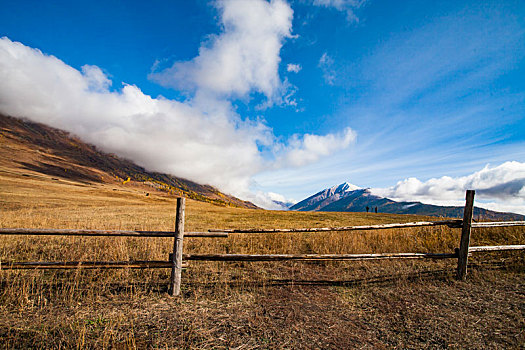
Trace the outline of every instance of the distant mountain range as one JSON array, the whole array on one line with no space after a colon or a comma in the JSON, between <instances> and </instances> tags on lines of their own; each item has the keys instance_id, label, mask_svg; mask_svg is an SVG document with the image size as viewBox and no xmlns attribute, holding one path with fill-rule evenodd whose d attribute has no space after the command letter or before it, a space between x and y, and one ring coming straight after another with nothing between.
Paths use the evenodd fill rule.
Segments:
<instances>
[{"instance_id":1,"label":"distant mountain range","mask_svg":"<svg viewBox=\"0 0 525 350\"><path fill-rule=\"evenodd\" d=\"M308 211L313 211L366 212L368 207L371 212L375 211L375 207L379 213L406 214L412 214L434 216L440 216L454 218L461 218L463 215L463 207L443 206L424 204L420 202L397 202L393 200L371 194L370 190L359 187L345 182L345 183L323 190L305 199L290 207L289 210ZM519 214L498 212L476 207L474 208L474 218L477 220L525 220L525 216Z\"/></svg>"}]
</instances>

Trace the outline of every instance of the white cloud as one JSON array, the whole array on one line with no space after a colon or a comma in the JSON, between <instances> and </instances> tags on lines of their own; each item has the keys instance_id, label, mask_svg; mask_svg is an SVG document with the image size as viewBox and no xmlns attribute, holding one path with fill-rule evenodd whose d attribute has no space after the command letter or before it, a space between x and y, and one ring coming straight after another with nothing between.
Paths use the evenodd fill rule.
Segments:
<instances>
[{"instance_id":1,"label":"white cloud","mask_svg":"<svg viewBox=\"0 0 525 350\"><path fill-rule=\"evenodd\" d=\"M323 72L323 77L326 83L330 85L334 84L336 78L336 74L334 68L333 69L334 62L333 58L331 58L325 51L321 57L319 61L318 66Z\"/></svg>"},{"instance_id":2,"label":"white cloud","mask_svg":"<svg viewBox=\"0 0 525 350\"><path fill-rule=\"evenodd\" d=\"M486 166L481 170L467 176L453 178L448 176L444 176L440 178L433 178L423 182L415 178L408 178L389 188L378 188L372 189L372 193L397 200L408 201L414 200L441 205L461 205L467 188L476 190L476 199L482 201L477 205L496 210L501 209L525 214L525 163L510 161L495 167Z\"/></svg>"},{"instance_id":3,"label":"white cloud","mask_svg":"<svg viewBox=\"0 0 525 350\"><path fill-rule=\"evenodd\" d=\"M293 64L291 63L287 65L287 71L290 72L298 73L302 68L300 64Z\"/></svg>"},{"instance_id":4,"label":"white cloud","mask_svg":"<svg viewBox=\"0 0 525 350\"><path fill-rule=\"evenodd\" d=\"M288 199L282 195L277 193L272 192L268 192L268 194L269 198L275 201L281 202L284 203L292 203L294 204L298 202L297 200L293 199Z\"/></svg>"},{"instance_id":5,"label":"white cloud","mask_svg":"<svg viewBox=\"0 0 525 350\"><path fill-rule=\"evenodd\" d=\"M288 164L294 166L302 166L317 161L323 156L327 156L335 152L346 148L356 140L356 134L351 128L347 128L338 134L319 135L309 134L305 134L301 136L295 135L289 140L289 144L284 149L284 154L280 159L281 163Z\"/></svg>"},{"instance_id":6,"label":"white cloud","mask_svg":"<svg viewBox=\"0 0 525 350\"><path fill-rule=\"evenodd\" d=\"M85 65L81 67L83 76L88 84L89 89L93 91L102 92L108 89L112 85L112 81L105 75L99 67L90 65Z\"/></svg>"},{"instance_id":7,"label":"white cloud","mask_svg":"<svg viewBox=\"0 0 525 350\"><path fill-rule=\"evenodd\" d=\"M355 15L355 10L361 7L367 0L314 0L313 3L316 6L320 6L328 8L333 8L341 12L345 12L347 16L347 20L353 22L359 22L359 18Z\"/></svg>"},{"instance_id":8,"label":"white cloud","mask_svg":"<svg viewBox=\"0 0 525 350\"><path fill-rule=\"evenodd\" d=\"M204 184L210 184L224 191L264 206L269 200L268 194L251 192L254 175L264 170L304 164L347 145L348 131L343 136L330 134L323 136L311 135L295 136L288 142L277 142L274 134L263 122L244 119L237 115L228 100L220 99L213 93L207 95L204 90L185 103L163 98L151 98L134 85L124 85L120 91L108 91L112 81L97 66L83 66L82 73L57 58L4 37L0 39L0 112L17 117L23 117L71 132L104 150L125 157L150 170L168 173ZM260 146L265 146L267 154L261 153Z\"/></svg>"},{"instance_id":9,"label":"white cloud","mask_svg":"<svg viewBox=\"0 0 525 350\"><path fill-rule=\"evenodd\" d=\"M292 203L294 204L298 202L293 199L286 199L283 195L272 192L267 192L257 191L254 195L254 201L259 203L265 208L275 210L288 210L288 207L283 204Z\"/></svg>"},{"instance_id":10,"label":"white cloud","mask_svg":"<svg viewBox=\"0 0 525 350\"><path fill-rule=\"evenodd\" d=\"M282 85L278 72L280 61L280 50L285 39L292 37L291 31L293 12L289 5L283 0L273 0L269 2L262 0L241 1L231 0L223 0L215 3L221 15L222 32L218 35L211 36L209 40L201 45L198 56L189 61L176 62L172 67L160 72L155 72L150 75L152 79L166 86L197 91L202 90L225 97L242 97L254 91L264 94L267 98L272 99L279 95Z\"/></svg>"}]
</instances>

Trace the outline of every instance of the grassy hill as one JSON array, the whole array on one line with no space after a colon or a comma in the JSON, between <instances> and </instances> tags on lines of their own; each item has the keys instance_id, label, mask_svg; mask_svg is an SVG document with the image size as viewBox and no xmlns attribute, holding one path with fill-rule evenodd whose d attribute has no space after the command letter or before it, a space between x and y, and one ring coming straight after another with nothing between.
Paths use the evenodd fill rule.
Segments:
<instances>
[{"instance_id":1,"label":"grassy hill","mask_svg":"<svg viewBox=\"0 0 525 350\"><path fill-rule=\"evenodd\" d=\"M257 208L253 204L223 193L209 185L201 185L191 181L165 174L148 171L130 161L100 151L93 146L85 143L73 135L63 131L44 125L6 116L0 115L0 171L9 171L23 174L27 176L46 175L57 181L64 180L76 181L85 184L127 184L126 188L132 187L143 191L144 195L154 192L160 191L173 195L180 196L221 205L252 208Z\"/></svg>"}]
</instances>

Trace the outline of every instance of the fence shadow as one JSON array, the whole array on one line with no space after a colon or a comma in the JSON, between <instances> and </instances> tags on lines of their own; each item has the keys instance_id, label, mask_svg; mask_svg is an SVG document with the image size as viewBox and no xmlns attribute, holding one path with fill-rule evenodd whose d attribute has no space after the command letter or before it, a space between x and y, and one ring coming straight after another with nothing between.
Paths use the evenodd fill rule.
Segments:
<instances>
[{"instance_id":1,"label":"fence shadow","mask_svg":"<svg viewBox=\"0 0 525 350\"><path fill-rule=\"evenodd\" d=\"M265 287L300 286L348 286L346 287L372 285L390 287L394 286L401 281L413 282L424 281L455 281L455 269L447 268L409 273L389 274L359 278L355 278L342 280L318 279L280 279L252 280L217 282L194 282L190 280L186 280L185 285L188 287L199 288L212 288L218 285L225 285L233 289L239 289ZM506 270L510 267L503 262L491 263L485 264L475 264L468 266L473 270Z\"/></svg>"},{"instance_id":2,"label":"fence shadow","mask_svg":"<svg viewBox=\"0 0 525 350\"><path fill-rule=\"evenodd\" d=\"M292 287L296 286L329 287L350 287L365 286L394 287L401 282L407 282L412 283L433 281L440 282L455 282L455 270L448 268L408 273L392 274L340 280L318 279L291 279L235 280L215 282L201 282L186 280L183 292L183 296L191 296L198 289L213 292L217 288L227 287L233 290L239 290L254 289L264 287ZM165 279L154 282L134 282L130 284L125 284L116 282L105 284L104 289L108 292L115 295L124 294L132 292L151 293L165 293L169 290ZM469 269L480 271L489 270L507 270L513 266L502 262L490 262L485 264L479 263L469 265ZM66 281L55 281L48 283L41 281L40 288L52 292L67 288L71 283ZM76 290L82 293L89 291L90 287L79 284ZM9 281L1 280L0 289L5 289L9 287ZM95 273L96 270L89 270Z\"/></svg>"}]
</instances>

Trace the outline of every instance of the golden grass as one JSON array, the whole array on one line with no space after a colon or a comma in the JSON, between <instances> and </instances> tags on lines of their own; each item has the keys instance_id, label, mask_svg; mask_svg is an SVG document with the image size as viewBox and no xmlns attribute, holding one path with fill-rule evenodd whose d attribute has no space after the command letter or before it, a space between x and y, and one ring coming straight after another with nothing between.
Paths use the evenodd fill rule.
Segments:
<instances>
[{"instance_id":1,"label":"golden grass","mask_svg":"<svg viewBox=\"0 0 525 350\"><path fill-rule=\"evenodd\" d=\"M0 173L2 210L0 214L0 227L157 230L173 230L175 218L175 200L159 192L146 197L142 191L123 186L99 185L87 185L43 178L32 178L8 176ZM185 253L321 253L412 252L451 252L457 246L459 231L443 227L429 228L413 228L373 231L253 234L231 234L228 239L185 238ZM432 220L436 218L406 215L355 213L297 212L269 211L222 207L195 201L187 200L185 231L198 231L212 229L245 228L285 228L342 226ZM115 238L14 236L2 240L2 261L25 259L61 259L78 260L82 258L101 259L165 259L171 247L171 239L149 238ZM517 244L523 241L523 230L518 228L475 230L471 244Z\"/></svg>"},{"instance_id":2,"label":"golden grass","mask_svg":"<svg viewBox=\"0 0 525 350\"><path fill-rule=\"evenodd\" d=\"M117 344L124 348L137 348L136 333L124 309L144 310L135 304L143 303L155 308L171 299L165 295L169 274L167 270L74 270L70 271L0 271L0 306L6 322L18 323L23 332L14 331L10 337L13 325L1 324L8 331L0 332L0 339L13 342L5 348L17 347L31 327L49 327L45 320L30 322L24 318L33 311L42 316L54 310L59 330L40 329L30 336L33 345L42 346L39 336L47 334L61 340L58 346L110 348ZM82 184L32 173L22 174L0 169L0 227L160 230L173 230L175 218L175 200L158 191L146 197L143 189L124 185ZM435 262L426 261L352 262L307 263L297 262L249 263L193 262L190 268L183 272L183 297L174 302L177 308L191 313L196 325L204 307L201 303L216 303L216 307L230 309L255 307L257 295L265 295L279 280L295 284L328 281L352 283L359 280L372 281L383 276L398 275L423 276L430 271L442 270L450 279L454 272L455 260ZM184 253L335 253L398 252L451 252L459 243L459 230L437 227L355 232L272 234L231 234L229 238L185 238ZM11 261L56 261L167 260L173 240L165 238L123 238L3 236L0 242L0 260L4 263ZM363 213L281 212L221 207L188 199L186 210L186 231L197 231L210 229L320 227L388 223L436 219L426 217ZM521 228L495 228L473 231L472 245L524 243L525 234ZM209 330L193 327L190 322L185 330L179 330L177 341L167 337L164 343L146 342L147 347L166 344L203 347L214 347ZM363 297L357 289L335 290L342 300L353 305ZM191 307L202 310L192 314L183 301L192 300ZM111 306L112 313L100 312L98 304ZM127 306L121 310L114 304L122 303ZM263 340L253 343L264 347ZM122 325L126 325L126 332L122 333Z\"/></svg>"}]
</instances>

